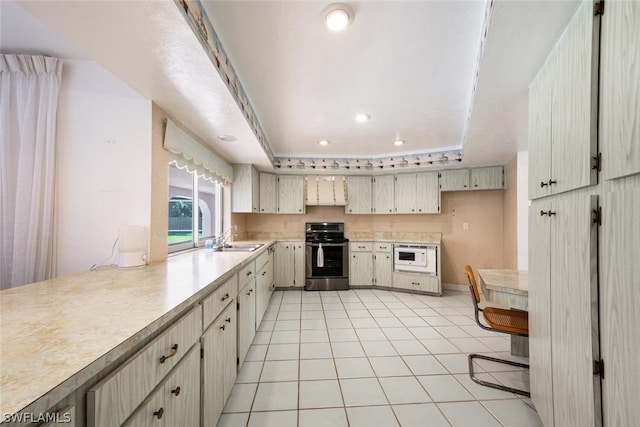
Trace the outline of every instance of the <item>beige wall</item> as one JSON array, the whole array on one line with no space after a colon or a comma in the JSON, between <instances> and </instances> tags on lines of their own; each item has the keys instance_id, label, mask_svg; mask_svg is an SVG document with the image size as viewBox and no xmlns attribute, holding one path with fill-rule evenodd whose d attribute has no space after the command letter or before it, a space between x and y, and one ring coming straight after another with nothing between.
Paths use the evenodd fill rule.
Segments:
<instances>
[{"instance_id":1,"label":"beige wall","mask_svg":"<svg viewBox=\"0 0 640 427\"><path fill-rule=\"evenodd\" d=\"M265 232L277 233L280 238L304 239L304 222L327 221L344 222L346 234L387 231L396 232L441 232L443 237L442 254L442 283L467 284L461 268L467 263L476 268L504 268L503 254L504 240L504 190L472 192L450 192L442 193L442 215L344 215L344 207L307 207L307 215L245 214L233 214L232 219L238 226L243 237L256 238L263 236ZM469 230L462 229L465 222L469 224Z\"/></svg>"},{"instance_id":2,"label":"beige wall","mask_svg":"<svg viewBox=\"0 0 640 427\"><path fill-rule=\"evenodd\" d=\"M505 177L504 204L504 240L503 267L510 269L518 269L518 260L517 235L518 231L517 210L517 156L514 156L505 166Z\"/></svg>"}]
</instances>

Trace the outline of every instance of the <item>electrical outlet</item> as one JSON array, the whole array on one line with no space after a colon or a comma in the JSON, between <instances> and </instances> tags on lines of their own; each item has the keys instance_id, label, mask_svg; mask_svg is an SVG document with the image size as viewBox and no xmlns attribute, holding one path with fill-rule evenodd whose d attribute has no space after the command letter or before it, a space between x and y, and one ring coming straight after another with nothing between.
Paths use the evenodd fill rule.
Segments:
<instances>
[{"instance_id":1,"label":"electrical outlet","mask_svg":"<svg viewBox=\"0 0 640 427\"><path fill-rule=\"evenodd\" d=\"M469 225L466 221L464 224L463 222L463 230L467 230L469 229Z\"/></svg>"}]
</instances>

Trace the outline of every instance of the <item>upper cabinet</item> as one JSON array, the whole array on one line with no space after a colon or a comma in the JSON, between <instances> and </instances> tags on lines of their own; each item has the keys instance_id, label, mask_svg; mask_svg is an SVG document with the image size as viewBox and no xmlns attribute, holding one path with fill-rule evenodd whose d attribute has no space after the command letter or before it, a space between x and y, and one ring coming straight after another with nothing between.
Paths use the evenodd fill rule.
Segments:
<instances>
[{"instance_id":1,"label":"upper cabinet","mask_svg":"<svg viewBox=\"0 0 640 427\"><path fill-rule=\"evenodd\" d=\"M345 208L345 214L370 214L372 211L372 176L346 176L347 192L347 200Z\"/></svg>"},{"instance_id":2,"label":"upper cabinet","mask_svg":"<svg viewBox=\"0 0 640 427\"><path fill-rule=\"evenodd\" d=\"M377 176L373 178L373 205L372 209L373 213L382 214L394 214L394 175L383 175L381 176Z\"/></svg>"},{"instance_id":3,"label":"upper cabinet","mask_svg":"<svg viewBox=\"0 0 640 427\"><path fill-rule=\"evenodd\" d=\"M470 169L470 190L478 190L499 189L504 188L504 170L502 166L493 167L479 168Z\"/></svg>"},{"instance_id":4,"label":"upper cabinet","mask_svg":"<svg viewBox=\"0 0 640 427\"><path fill-rule=\"evenodd\" d=\"M277 213L277 175L268 173L260 173L260 213Z\"/></svg>"},{"instance_id":5,"label":"upper cabinet","mask_svg":"<svg viewBox=\"0 0 640 427\"><path fill-rule=\"evenodd\" d=\"M600 86L600 143L602 154L602 169L605 179L612 179L640 173L640 62L640 3L632 1L606 2L605 12L602 16Z\"/></svg>"},{"instance_id":6,"label":"upper cabinet","mask_svg":"<svg viewBox=\"0 0 640 427\"><path fill-rule=\"evenodd\" d=\"M255 213L259 212L260 194L260 189L259 172L250 164L235 164L233 168L232 203L232 212L237 213Z\"/></svg>"},{"instance_id":7,"label":"upper cabinet","mask_svg":"<svg viewBox=\"0 0 640 427\"><path fill-rule=\"evenodd\" d=\"M424 213L440 213L440 194L438 172L420 172L409 174L400 174L395 176L395 205L394 209L396 213L401 214Z\"/></svg>"},{"instance_id":8,"label":"upper cabinet","mask_svg":"<svg viewBox=\"0 0 640 427\"><path fill-rule=\"evenodd\" d=\"M598 96L598 60L600 15L594 15L594 3L585 1L569 24L530 88L530 132L529 197L533 199L592 185L597 182L597 136Z\"/></svg>"},{"instance_id":9,"label":"upper cabinet","mask_svg":"<svg viewBox=\"0 0 640 427\"><path fill-rule=\"evenodd\" d=\"M291 214L301 214L305 212L305 183L304 176L298 175L280 175L278 178L278 207L277 212L282 214L286 213Z\"/></svg>"},{"instance_id":10,"label":"upper cabinet","mask_svg":"<svg viewBox=\"0 0 640 427\"><path fill-rule=\"evenodd\" d=\"M457 170L444 170L440 172L440 187L441 191L464 191L469 189L469 169L459 169Z\"/></svg>"}]
</instances>

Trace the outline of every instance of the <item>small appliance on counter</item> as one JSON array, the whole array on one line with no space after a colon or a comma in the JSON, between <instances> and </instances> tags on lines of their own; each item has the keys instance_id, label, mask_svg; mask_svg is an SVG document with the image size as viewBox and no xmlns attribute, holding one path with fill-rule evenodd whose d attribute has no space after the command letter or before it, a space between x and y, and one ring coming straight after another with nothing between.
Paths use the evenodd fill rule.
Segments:
<instances>
[{"instance_id":1,"label":"small appliance on counter","mask_svg":"<svg viewBox=\"0 0 640 427\"><path fill-rule=\"evenodd\" d=\"M147 256L147 228L139 226L120 226L119 231L118 245L117 268L129 268L142 267L146 264Z\"/></svg>"}]
</instances>

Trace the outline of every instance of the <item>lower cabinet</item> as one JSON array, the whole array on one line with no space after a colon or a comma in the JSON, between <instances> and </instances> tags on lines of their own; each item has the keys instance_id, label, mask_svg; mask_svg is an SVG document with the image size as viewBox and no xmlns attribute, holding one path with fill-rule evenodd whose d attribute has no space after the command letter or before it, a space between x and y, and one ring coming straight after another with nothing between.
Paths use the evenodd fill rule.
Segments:
<instances>
[{"instance_id":1,"label":"lower cabinet","mask_svg":"<svg viewBox=\"0 0 640 427\"><path fill-rule=\"evenodd\" d=\"M393 245L390 243L375 243L375 251L373 255L374 273L373 283L377 286L388 287L392 287L393 256L393 251L392 253Z\"/></svg>"},{"instance_id":2,"label":"lower cabinet","mask_svg":"<svg viewBox=\"0 0 640 427\"><path fill-rule=\"evenodd\" d=\"M256 279L252 278L238 294L238 322L237 345L238 369L242 366L246 355L255 335L256 327L255 328L256 318Z\"/></svg>"},{"instance_id":3,"label":"lower cabinet","mask_svg":"<svg viewBox=\"0 0 640 427\"><path fill-rule=\"evenodd\" d=\"M203 353L202 364L202 413L204 426L215 426L222 411L236 379L236 366L237 315L235 300L233 300L208 329L203 334L201 340ZM178 423L173 426L183 425Z\"/></svg>"},{"instance_id":4,"label":"lower cabinet","mask_svg":"<svg viewBox=\"0 0 640 427\"><path fill-rule=\"evenodd\" d=\"M267 263L259 270L256 276L256 305L255 328L258 329L268 305L272 294L275 288L274 275L274 261L273 251L269 248Z\"/></svg>"},{"instance_id":5,"label":"lower cabinet","mask_svg":"<svg viewBox=\"0 0 640 427\"><path fill-rule=\"evenodd\" d=\"M164 426L171 427L175 426L198 427L200 423L200 345L195 345L166 379L158 387L141 407L124 426L129 427L151 427Z\"/></svg>"},{"instance_id":6,"label":"lower cabinet","mask_svg":"<svg viewBox=\"0 0 640 427\"><path fill-rule=\"evenodd\" d=\"M350 287L356 287L373 286L373 242L350 242L349 269L349 279Z\"/></svg>"},{"instance_id":7,"label":"lower cabinet","mask_svg":"<svg viewBox=\"0 0 640 427\"><path fill-rule=\"evenodd\" d=\"M424 274L401 272L393 272L393 287L395 288L411 290L432 293L437 294L441 294L440 283L437 276Z\"/></svg>"},{"instance_id":8,"label":"lower cabinet","mask_svg":"<svg viewBox=\"0 0 640 427\"><path fill-rule=\"evenodd\" d=\"M276 243L275 264L275 285L278 287L303 287L305 280L305 241L285 241Z\"/></svg>"}]
</instances>

